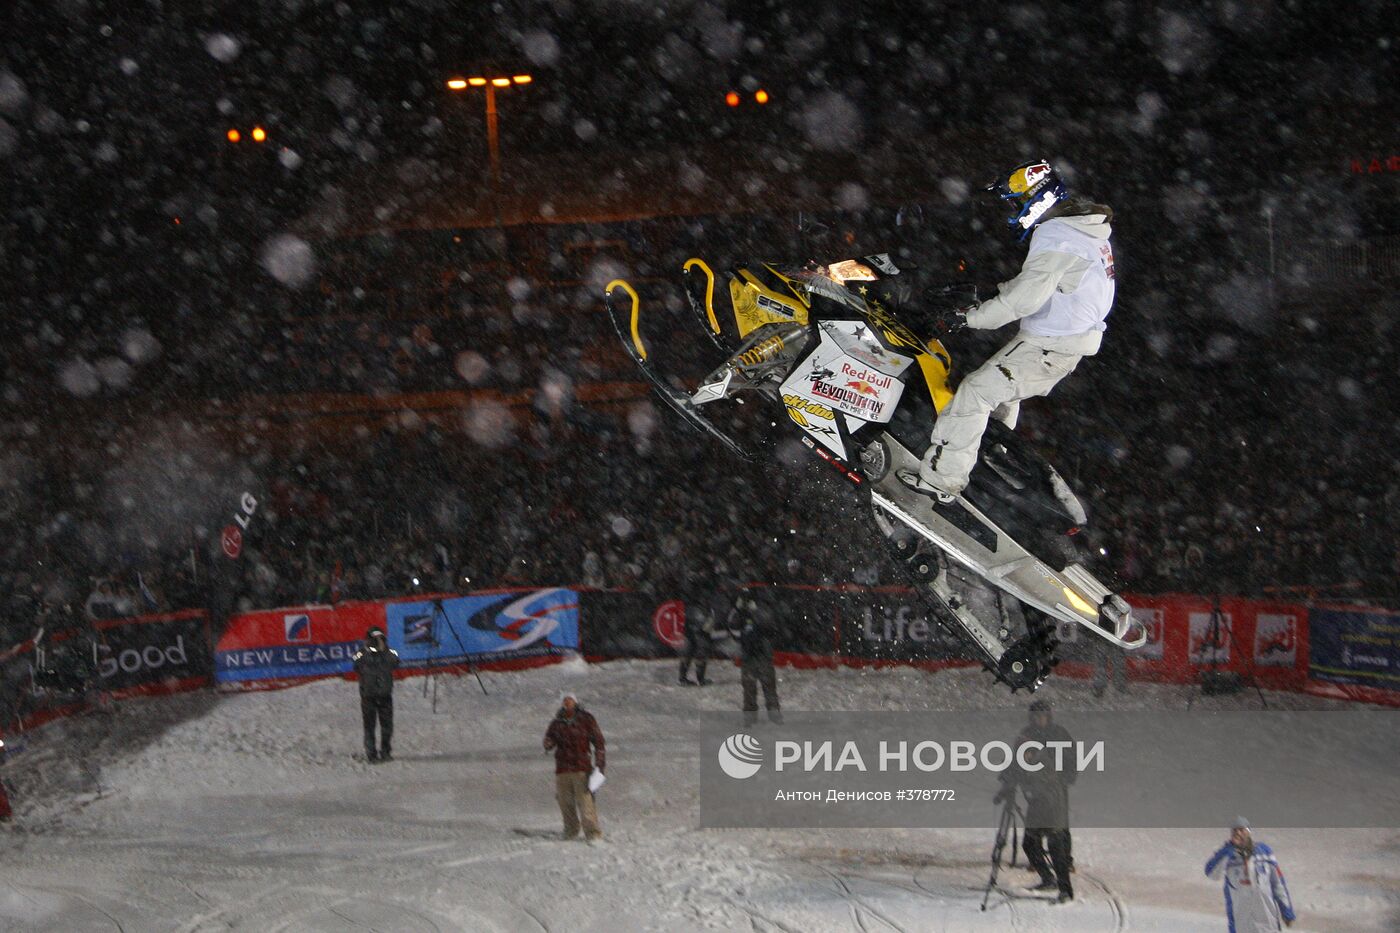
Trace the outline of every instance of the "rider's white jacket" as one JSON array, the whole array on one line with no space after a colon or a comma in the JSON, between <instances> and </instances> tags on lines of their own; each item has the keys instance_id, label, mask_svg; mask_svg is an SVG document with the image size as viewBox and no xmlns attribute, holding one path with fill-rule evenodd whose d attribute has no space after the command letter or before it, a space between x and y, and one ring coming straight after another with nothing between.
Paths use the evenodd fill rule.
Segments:
<instances>
[{"instance_id":1,"label":"rider's white jacket","mask_svg":"<svg viewBox=\"0 0 1400 933\"><path fill-rule=\"evenodd\" d=\"M996 296L967 313L968 326L980 329L995 329L1018 319L1021 323L1019 337L1044 349L1085 357L1097 353L1115 292L1115 269L1110 241L1111 227L1106 213L1090 213L1054 217L1039 224L1032 234L1029 250L1021 271L1014 278L1000 285Z\"/></svg>"}]
</instances>

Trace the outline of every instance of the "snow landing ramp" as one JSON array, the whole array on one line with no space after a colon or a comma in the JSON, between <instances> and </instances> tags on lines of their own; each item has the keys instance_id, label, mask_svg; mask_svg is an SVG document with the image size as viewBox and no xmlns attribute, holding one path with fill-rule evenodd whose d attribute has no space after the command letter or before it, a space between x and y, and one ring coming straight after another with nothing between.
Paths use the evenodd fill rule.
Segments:
<instances>
[{"instance_id":1,"label":"snow landing ramp","mask_svg":"<svg viewBox=\"0 0 1400 933\"><path fill-rule=\"evenodd\" d=\"M575 661L518 672L483 672L488 698L470 677L441 679L437 714L419 689L396 690L396 760L372 766L354 759L362 738L356 685L332 678L289 689L137 699L34 732L25 751L0 767L17 814L0 828L0 928L9 933L68 931L394 931L398 933L751 930L778 933L875 930L927 933L1105 933L1123 929L1181 933L1225 930L1222 890L1201 872L1226 830L1075 830L1076 901L1059 907L1026 895L1030 873L1005 866L985 913L979 911L993 843L991 830L698 830L699 727L692 712L736 710L740 689L735 669L712 665L713 687L680 688L670 660L590 665ZM1400 866L1396 831L1279 830L1256 824L1256 835L1279 854L1300 918L1291 933L1378 933L1400 929ZM1026 696L1011 696L981 671L841 668L780 670L783 704L793 710L1025 709ZM596 715L609 743L608 781L597 797L605 843L559 842L552 761L539 744L566 688ZM1184 708L1188 688L1147 683L1096 702L1083 682L1053 679L1043 689L1057 710ZM1268 698L1278 708L1336 706L1335 702L1280 692ZM1203 795L1229 765L1203 762ZM1253 695L1203 702L1258 706Z\"/></svg>"}]
</instances>

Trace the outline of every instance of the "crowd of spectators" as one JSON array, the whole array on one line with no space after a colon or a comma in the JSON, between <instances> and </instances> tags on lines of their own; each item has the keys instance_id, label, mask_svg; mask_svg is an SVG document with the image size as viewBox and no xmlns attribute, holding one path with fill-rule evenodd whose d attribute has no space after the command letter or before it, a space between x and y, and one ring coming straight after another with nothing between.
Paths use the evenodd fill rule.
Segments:
<instances>
[{"instance_id":1,"label":"crowd of spectators","mask_svg":"<svg viewBox=\"0 0 1400 933\"><path fill-rule=\"evenodd\" d=\"M76 606L91 618L204 604L229 609L519 584L568 583L682 592L730 579L823 584L898 582L898 574L847 499L810 486L823 467L792 442L751 463L740 462L647 402L583 404L574 399L579 386L635 377L599 305L600 281L617 273L648 284L726 228L736 233L727 257L849 247L840 218L806 219L801 242L781 242L782 221L738 227L675 219L644 228L655 242L639 243L636 224L546 232L521 230L472 264L449 265L450 238L353 250L327 266L318 297L334 312L297 320L276 309L260 318L247 379L222 381L240 393L338 392L374 396L420 390L509 390L535 403L485 420L464 417L456 430L420 424L257 451L250 476L261 505L237 561L219 553L217 516L184 534L133 537L110 516L82 514L101 473L56 455L39 465L12 453L3 461L4 515L17 532L0 547L0 596L12 639L28 635L35 607L44 600ZM1385 300L1350 308L1343 327L1326 308L1286 314L1264 335L1225 322L1178 318L1165 332L1138 297L1117 310L1104 349L1049 398L1026 404L1021 426L1091 504L1097 544L1130 592L1183 591L1394 598L1398 573L1396 516L1400 471L1384 451L1396 448L1390 319ZM375 255L395 268L436 261L445 308L420 320L354 316L354 281ZM657 352L691 375L705 344L684 341L683 304L657 284L647 292L659 330ZM483 291L482 273L514 254L516 274ZM955 348L960 363L988 350L973 337ZM924 244L926 256L953 257L935 236ZM920 272L925 282L939 281L940 258Z\"/></svg>"}]
</instances>

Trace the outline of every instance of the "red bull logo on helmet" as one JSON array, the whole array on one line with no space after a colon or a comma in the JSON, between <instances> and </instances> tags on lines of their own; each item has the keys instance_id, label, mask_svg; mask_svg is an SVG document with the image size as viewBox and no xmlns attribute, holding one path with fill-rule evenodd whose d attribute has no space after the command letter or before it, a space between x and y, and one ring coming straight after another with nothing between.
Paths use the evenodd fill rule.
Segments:
<instances>
[{"instance_id":1,"label":"red bull logo on helmet","mask_svg":"<svg viewBox=\"0 0 1400 933\"><path fill-rule=\"evenodd\" d=\"M1015 172L1008 183L1008 189L1014 194L1023 194L1033 189L1036 185L1050 175L1051 168L1048 162L1042 161Z\"/></svg>"}]
</instances>

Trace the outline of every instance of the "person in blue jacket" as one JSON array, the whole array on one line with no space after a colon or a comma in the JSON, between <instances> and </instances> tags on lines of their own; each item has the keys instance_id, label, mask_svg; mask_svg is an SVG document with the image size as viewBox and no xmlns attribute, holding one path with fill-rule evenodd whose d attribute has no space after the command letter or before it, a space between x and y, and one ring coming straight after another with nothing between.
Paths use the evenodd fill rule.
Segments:
<instances>
[{"instance_id":1,"label":"person in blue jacket","mask_svg":"<svg viewBox=\"0 0 1400 933\"><path fill-rule=\"evenodd\" d=\"M1237 818L1232 827L1229 841L1213 854L1205 866L1205 875L1212 879L1222 879L1229 933L1276 933L1284 926L1291 926L1296 917L1282 871L1270 847L1254 841L1248 822L1243 818Z\"/></svg>"}]
</instances>

